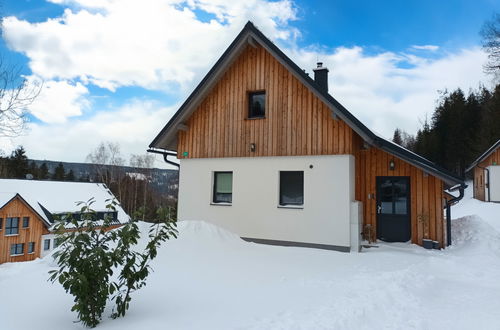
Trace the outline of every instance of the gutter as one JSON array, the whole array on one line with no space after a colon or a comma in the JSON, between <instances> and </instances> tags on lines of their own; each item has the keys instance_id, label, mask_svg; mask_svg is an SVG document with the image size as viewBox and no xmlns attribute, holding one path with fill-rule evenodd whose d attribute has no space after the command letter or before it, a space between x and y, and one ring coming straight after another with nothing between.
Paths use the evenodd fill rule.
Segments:
<instances>
[{"instance_id":1,"label":"gutter","mask_svg":"<svg viewBox=\"0 0 500 330\"><path fill-rule=\"evenodd\" d=\"M168 156L177 156L177 153L175 152L170 152L162 150L155 149L153 148L149 148L147 151L147 152L159 154L162 154L165 162L180 169L180 164L175 162L168 159Z\"/></svg>"},{"instance_id":2,"label":"gutter","mask_svg":"<svg viewBox=\"0 0 500 330\"><path fill-rule=\"evenodd\" d=\"M490 173L489 169L478 165L475 165L479 168L485 170L487 174L486 173L488 185L487 187L488 189L488 202L492 201L491 200L490 195ZM486 187L486 183L485 181L485 185Z\"/></svg>"},{"instance_id":3,"label":"gutter","mask_svg":"<svg viewBox=\"0 0 500 330\"><path fill-rule=\"evenodd\" d=\"M451 237L451 208L452 204L461 200L464 196L464 191L466 187L467 189L467 185L463 184L452 187L448 190L451 191L459 190L459 196L451 199L450 200L446 202L446 223L447 239L446 246L450 246L452 242Z\"/></svg>"}]
</instances>

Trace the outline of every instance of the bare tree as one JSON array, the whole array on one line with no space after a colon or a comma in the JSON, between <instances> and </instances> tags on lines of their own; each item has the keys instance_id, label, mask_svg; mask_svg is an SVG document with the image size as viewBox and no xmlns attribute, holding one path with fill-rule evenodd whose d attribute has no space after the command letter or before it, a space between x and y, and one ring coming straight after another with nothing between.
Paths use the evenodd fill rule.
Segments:
<instances>
[{"instance_id":1,"label":"bare tree","mask_svg":"<svg viewBox=\"0 0 500 330\"><path fill-rule=\"evenodd\" d=\"M27 120L28 108L40 93L42 88L42 82L34 79L28 79L22 76L20 67L7 64L3 58L0 58L0 137L14 137L20 135L26 127Z\"/></svg>"},{"instance_id":2,"label":"bare tree","mask_svg":"<svg viewBox=\"0 0 500 330\"><path fill-rule=\"evenodd\" d=\"M142 180L143 186L143 201L142 210L143 208L142 216L142 220L145 221L147 198L147 193L149 182L151 179L151 169L154 163L154 156L150 154L143 155L132 155L130 161L130 165L138 170L138 174L142 174L139 181L137 176L135 182L134 200L134 204L137 197L137 189L138 191L137 183ZM136 209L136 205L134 205L134 209Z\"/></svg>"},{"instance_id":3,"label":"bare tree","mask_svg":"<svg viewBox=\"0 0 500 330\"><path fill-rule=\"evenodd\" d=\"M483 39L483 48L488 55L488 62L484 66L485 71L494 74L498 77L500 77L500 14L496 13L491 20L485 22L482 28L480 33Z\"/></svg>"},{"instance_id":4,"label":"bare tree","mask_svg":"<svg viewBox=\"0 0 500 330\"><path fill-rule=\"evenodd\" d=\"M116 185L119 200L122 196L122 190L121 181L122 174L120 168L125 162L121 155L119 143L108 142L101 142L98 147L88 154L86 158L87 162L94 164L96 172L100 181L111 187L111 185Z\"/></svg>"},{"instance_id":5,"label":"bare tree","mask_svg":"<svg viewBox=\"0 0 500 330\"><path fill-rule=\"evenodd\" d=\"M97 175L98 175L100 181L109 184L110 182L108 172L105 165L107 165L110 157L105 143L101 142L97 148L87 155L86 161L93 164Z\"/></svg>"}]
</instances>

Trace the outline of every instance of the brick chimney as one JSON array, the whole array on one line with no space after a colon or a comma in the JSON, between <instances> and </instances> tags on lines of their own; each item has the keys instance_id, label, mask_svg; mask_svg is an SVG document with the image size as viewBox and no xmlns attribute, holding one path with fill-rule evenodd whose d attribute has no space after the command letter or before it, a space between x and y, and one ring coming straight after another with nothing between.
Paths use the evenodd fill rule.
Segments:
<instances>
[{"instance_id":1,"label":"brick chimney","mask_svg":"<svg viewBox=\"0 0 500 330\"><path fill-rule=\"evenodd\" d=\"M328 73L329 71L327 67L323 67L323 63L321 62L317 62L317 66L314 70L313 68L314 74L314 79L320 88L321 91L328 93Z\"/></svg>"}]
</instances>

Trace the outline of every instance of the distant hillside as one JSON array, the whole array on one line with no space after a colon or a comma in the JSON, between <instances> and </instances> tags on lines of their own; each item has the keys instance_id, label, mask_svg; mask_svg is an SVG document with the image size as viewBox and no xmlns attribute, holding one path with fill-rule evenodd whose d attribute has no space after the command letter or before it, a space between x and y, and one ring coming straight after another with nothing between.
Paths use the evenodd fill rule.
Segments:
<instances>
[{"instance_id":1,"label":"distant hillside","mask_svg":"<svg viewBox=\"0 0 500 330\"><path fill-rule=\"evenodd\" d=\"M124 174L134 178L143 178L148 177L153 189L158 192L165 195L177 197L178 181L178 170L153 168L149 169L145 169L126 166L99 165L101 168L123 172ZM89 181L96 181L97 173L97 169L96 165L88 163L83 163L65 162L46 160L40 160L28 159L29 163L34 162L38 168L44 163L45 163L51 176L60 162L62 163L66 172L73 171L76 180ZM147 171L147 175L143 174Z\"/></svg>"}]
</instances>

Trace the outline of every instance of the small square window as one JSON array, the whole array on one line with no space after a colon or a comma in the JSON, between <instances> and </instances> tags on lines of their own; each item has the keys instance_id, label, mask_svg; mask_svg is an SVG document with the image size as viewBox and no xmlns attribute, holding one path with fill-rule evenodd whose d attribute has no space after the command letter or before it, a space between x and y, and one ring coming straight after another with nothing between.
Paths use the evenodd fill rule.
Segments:
<instances>
[{"instance_id":1,"label":"small square window","mask_svg":"<svg viewBox=\"0 0 500 330\"><path fill-rule=\"evenodd\" d=\"M214 203L232 203L232 180L233 172L214 172L213 200Z\"/></svg>"},{"instance_id":2,"label":"small square window","mask_svg":"<svg viewBox=\"0 0 500 330\"><path fill-rule=\"evenodd\" d=\"M29 242L28 245L28 253L31 254L35 252L35 242Z\"/></svg>"},{"instance_id":3,"label":"small square window","mask_svg":"<svg viewBox=\"0 0 500 330\"><path fill-rule=\"evenodd\" d=\"M24 254L24 243L20 243L18 244L11 244L10 254L11 256L15 256Z\"/></svg>"},{"instance_id":4,"label":"small square window","mask_svg":"<svg viewBox=\"0 0 500 330\"><path fill-rule=\"evenodd\" d=\"M50 250L50 246L51 240L49 239L45 239L44 242L44 251Z\"/></svg>"},{"instance_id":5,"label":"small square window","mask_svg":"<svg viewBox=\"0 0 500 330\"><path fill-rule=\"evenodd\" d=\"M8 217L10 218L6 218L5 235L15 235L19 234L19 218L17 217Z\"/></svg>"},{"instance_id":6,"label":"small square window","mask_svg":"<svg viewBox=\"0 0 500 330\"><path fill-rule=\"evenodd\" d=\"M28 228L29 226L30 218L28 217L23 217L23 228Z\"/></svg>"},{"instance_id":7,"label":"small square window","mask_svg":"<svg viewBox=\"0 0 500 330\"><path fill-rule=\"evenodd\" d=\"M2 230L3 222L3 218L0 218L0 230Z\"/></svg>"},{"instance_id":8,"label":"small square window","mask_svg":"<svg viewBox=\"0 0 500 330\"><path fill-rule=\"evenodd\" d=\"M256 92L250 92L249 95L249 107L248 118L264 118L265 116L265 98L266 100L265 94L266 96L265 91L260 91Z\"/></svg>"},{"instance_id":9,"label":"small square window","mask_svg":"<svg viewBox=\"0 0 500 330\"><path fill-rule=\"evenodd\" d=\"M293 205L298 206L302 206L304 202L304 171L280 171L280 183L279 204L282 206Z\"/></svg>"}]
</instances>

